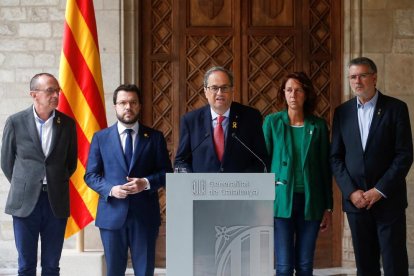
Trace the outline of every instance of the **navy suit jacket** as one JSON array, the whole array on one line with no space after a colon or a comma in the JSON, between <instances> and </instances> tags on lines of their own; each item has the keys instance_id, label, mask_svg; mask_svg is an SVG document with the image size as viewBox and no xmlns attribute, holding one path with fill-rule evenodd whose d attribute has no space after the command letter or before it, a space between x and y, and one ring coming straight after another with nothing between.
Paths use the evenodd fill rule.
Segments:
<instances>
[{"instance_id":1,"label":"navy suit jacket","mask_svg":"<svg viewBox=\"0 0 414 276\"><path fill-rule=\"evenodd\" d=\"M165 140L161 132L155 130L140 124L130 168L128 169L124 155L116 123L110 127L94 134L90 148L87 169L84 177L87 184L100 195L98 205L97 215L95 225L100 228L114 230L121 228L126 220L128 210L134 212L141 223L145 226L153 227L160 225L160 211L158 197L158 188L165 186L165 174L172 171L171 164ZM119 199L109 196L110 191L113 186L126 183L126 176L142 178L145 177L149 180L151 188L136 194L128 196L126 199Z\"/></svg>"},{"instance_id":2,"label":"navy suit jacket","mask_svg":"<svg viewBox=\"0 0 414 276\"><path fill-rule=\"evenodd\" d=\"M356 97L338 107L335 111L332 129L331 165L334 176L343 196L343 209L347 212L359 212L360 210L353 205L349 198L352 192L359 189L366 191L374 187L383 193L386 197L374 204L372 209L380 211L391 210L404 210L407 206L407 194L405 178L413 161L413 150L411 128L407 105L400 100L384 95L378 91L379 95L373 116L365 151L363 150L360 135L358 120Z\"/></svg>"},{"instance_id":3,"label":"navy suit jacket","mask_svg":"<svg viewBox=\"0 0 414 276\"><path fill-rule=\"evenodd\" d=\"M181 119L180 128L180 141L175 160L175 166L184 167L193 172L264 172L264 165L238 141L233 137L233 133L257 155L268 165L267 151L265 145L264 137L262 129L262 117L259 111L253 108L233 102L230 108L229 122L226 135L225 146L222 163L219 161L214 148L211 111L209 105L185 114Z\"/></svg>"}]
</instances>

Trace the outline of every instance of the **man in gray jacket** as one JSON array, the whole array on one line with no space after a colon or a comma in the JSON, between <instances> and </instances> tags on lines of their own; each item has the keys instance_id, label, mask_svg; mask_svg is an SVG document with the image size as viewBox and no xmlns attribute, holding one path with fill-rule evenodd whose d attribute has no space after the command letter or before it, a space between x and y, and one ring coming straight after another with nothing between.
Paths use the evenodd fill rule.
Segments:
<instances>
[{"instance_id":1,"label":"man in gray jacket","mask_svg":"<svg viewBox=\"0 0 414 276\"><path fill-rule=\"evenodd\" d=\"M11 185L6 204L6 213L12 215L16 246L18 253L18 275L36 275L38 238L41 237L41 259L42 275L59 275L59 264L64 238L66 223L70 213L69 202L69 180L76 168L77 160L77 149L76 126L74 120L56 110L58 104L60 89L58 81L53 75L46 73L41 73L34 76L30 83L30 95L33 100L33 105L27 109L10 116L6 122L2 139L1 158L1 168Z\"/></svg>"}]
</instances>

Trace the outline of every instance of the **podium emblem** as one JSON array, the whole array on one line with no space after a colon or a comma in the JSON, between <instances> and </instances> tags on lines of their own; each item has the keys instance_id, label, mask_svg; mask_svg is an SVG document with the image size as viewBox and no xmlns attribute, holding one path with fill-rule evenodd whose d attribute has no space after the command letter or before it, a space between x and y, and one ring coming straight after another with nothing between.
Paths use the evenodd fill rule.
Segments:
<instances>
[{"instance_id":1,"label":"podium emblem","mask_svg":"<svg viewBox=\"0 0 414 276\"><path fill-rule=\"evenodd\" d=\"M272 275L272 270L270 258L273 258L273 248L271 242L272 241L273 229L271 226L232 226L230 227L216 226L215 260L216 264L216 276L232 275L241 275L242 270L247 275L259 275L255 273L260 272L260 275Z\"/></svg>"},{"instance_id":2,"label":"podium emblem","mask_svg":"<svg viewBox=\"0 0 414 276\"><path fill-rule=\"evenodd\" d=\"M193 195L197 196L198 195L205 195L206 193L206 180L202 179L198 179L200 180L193 180L192 185L192 189Z\"/></svg>"}]
</instances>

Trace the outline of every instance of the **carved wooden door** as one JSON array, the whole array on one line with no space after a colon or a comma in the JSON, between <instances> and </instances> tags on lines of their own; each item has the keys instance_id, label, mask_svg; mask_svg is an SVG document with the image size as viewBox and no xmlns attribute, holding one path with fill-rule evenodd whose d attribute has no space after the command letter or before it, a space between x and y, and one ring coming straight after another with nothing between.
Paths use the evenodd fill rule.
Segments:
<instances>
[{"instance_id":1,"label":"carved wooden door","mask_svg":"<svg viewBox=\"0 0 414 276\"><path fill-rule=\"evenodd\" d=\"M306 71L311 78L318 93L317 113L331 123L334 107L340 103L341 87L341 20L342 0L145 0L140 3L140 24L141 70L140 80L144 93L142 115L143 122L164 132L173 159L178 144L180 115L207 104L203 90L203 75L208 68L214 65L220 65L233 70L235 78L235 100L258 109L265 115L277 111L275 105L277 88L280 80L286 73L294 71ZM341 251L342 215L340 211L340 194L335 187L335 209L333 227L330 231L319 236L315 261L317 267L340 266Z\"/></svg>"}]
</instances>

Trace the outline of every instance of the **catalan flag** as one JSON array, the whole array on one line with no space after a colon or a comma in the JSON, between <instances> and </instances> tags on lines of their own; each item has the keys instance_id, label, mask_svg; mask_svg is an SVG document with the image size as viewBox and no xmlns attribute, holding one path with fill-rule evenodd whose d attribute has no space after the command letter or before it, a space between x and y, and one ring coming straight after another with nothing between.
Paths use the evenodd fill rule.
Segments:
<instances>
[{"instance_id":1,"label":"catalan flag","mask_svg":"<svg viewBox=\"0 0 414 276\"><path fill-rule=\"evenodd\" d=\"M93 134L97 131L107 126L105 110L99 51L97 32L93 4L93 0L67 0L66 7L63 42L60 64L59 79L62 90L60 96L58 109L75 119L77 127L78 151L78 162L77 169L70 179L70 185L71 215L68 221L65 237L69 237L82 229L95 219L98 195L86 185L83 179L87 163L89 149Z\"/></svg>"}]
</instances>

